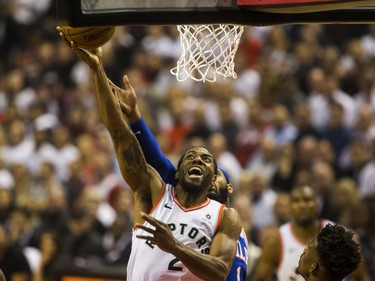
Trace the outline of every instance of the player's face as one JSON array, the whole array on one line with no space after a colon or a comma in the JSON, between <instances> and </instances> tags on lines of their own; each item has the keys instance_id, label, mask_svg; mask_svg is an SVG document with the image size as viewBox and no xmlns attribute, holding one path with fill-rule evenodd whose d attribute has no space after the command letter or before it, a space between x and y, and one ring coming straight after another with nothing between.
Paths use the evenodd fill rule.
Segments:
<instances>
[{"instance_id":1,"label":"player's face","mask_svg":"<svg viewBox=\"0 0 375 281\"><path fill-rule=\"evenodd\" d=\"M231 193L230 186L227 182L225 177L221 170L219 169L215 180L207 195L210 199L217 201L223 204L226 204L229 194Z\"/></svg>"},{"instance_id":2,"label":"player's face","mask_svg":"<svg viewBox=\"0 0 375 281\"><path fill-rule=\"evenodd\" d=\"M314 192L310 186L304 186L306 187L294 189L291 193L291 214L295 222L300 225L308 225L315 221L318 216L318 208L317 199Z\"/></svg>"},{"instance_id":3,"label":"player's face","mask_svg":"<svg viewBox=\"0 0 375 281\"><path fill-rule=\"evenodd\" d=\"M308 280L308 278L314 268L318 265L317 260L316 248L317 244L317 239L313 239L304 250L300 257L298 266L296 270L296 273L300 275L306 280Z\"/></svg>"},{"instance_id":4,"label":"player's face","mask_svg":"<svg viewBox=\"0 0 375 281\"><path fill-rule=\"evenodd\" d=\"M186 152L182 158L178 170L178 181L183 188L188 192L193 193L197 193L203 191L207 191L211 186L214 178L215 172L215 166L213 157L211 153L206 149L202 147L194 147Z\"/></svg>"}]
</instances>

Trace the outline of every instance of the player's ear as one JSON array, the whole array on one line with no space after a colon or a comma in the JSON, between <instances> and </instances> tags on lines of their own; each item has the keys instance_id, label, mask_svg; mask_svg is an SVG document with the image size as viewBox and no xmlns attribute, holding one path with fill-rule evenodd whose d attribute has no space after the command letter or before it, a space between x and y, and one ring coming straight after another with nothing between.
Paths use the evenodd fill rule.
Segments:
<instances>
[{"instance_id":1,"label":"player's ear","mask_svg":"<svg viewBox=\"0 0 375 281\"><path fill-rule=\"evenodd\" d=\"M228 193L231 194L233 193L233 187L231 183L228 183L227 185Z\"/></svg>"},{"instance_id":2,"label":"player's ear","mask_svg":"<svg viewBox=\"0 0 375 281\"><path fill-rule=\"evenodd\" d=\"M177 169L175 173L175 174L174 178L176 182L178 181L179 177L179 169Z\"/></svg>"},{"instance_id":3,"label":"player's ear","mask_svg":"<svg viewBox=\"0 0 375 281\"><path fill-rule=\"evenodd\" d=\"M320 269L319 264L316 262L314 262L311 266L309 272L311 274L314 276L318 276L318 273Z\"/></svg>"}]
</instances>

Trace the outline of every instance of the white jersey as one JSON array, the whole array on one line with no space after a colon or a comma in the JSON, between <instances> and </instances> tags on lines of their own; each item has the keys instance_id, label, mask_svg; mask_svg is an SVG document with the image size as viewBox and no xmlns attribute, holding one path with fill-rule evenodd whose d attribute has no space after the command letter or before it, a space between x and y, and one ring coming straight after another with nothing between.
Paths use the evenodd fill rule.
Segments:
<instances>
[{"instance_id":1,"label":"white jersey","mask_svg":"<svg viewBox=\"0 0 375 281\"><path fill-rule=\"evenodd\" d=\"M168 184L165 185L161 194L150 214L155 218L168 224L175 238L187 246L199 252L208 254L212 240L221 222L224 205L209 199L197 206L189 208L184 208L179 202L175 194L175 188ZM140 228L134 228L132 235L132 249L127 268L127 281L166 280L201 280L190 272L185 265L178 260L171 254L160 250L156 245L149 241L136 238L136 235L151 235ZM153 228L148 222L144 222L145 226Z\"/></svg>"},{"instance_id":2,"label":"white jersey","mask_svg":"<svg viewBox=\"0 0 375 281\"><path fill-rule=\"evenodd\" d=\"M300 257L304 250L307 245L300 241L296 235L292 223L287 223L279 227L279 236L281 240L281 257L279 265L277 271L277 281L304 281L304 279L299 275L294 272L298 266L299 261ZM321 229L327 224L332 222L325 220L321 220Z\"/></svg>"}]
</instances>

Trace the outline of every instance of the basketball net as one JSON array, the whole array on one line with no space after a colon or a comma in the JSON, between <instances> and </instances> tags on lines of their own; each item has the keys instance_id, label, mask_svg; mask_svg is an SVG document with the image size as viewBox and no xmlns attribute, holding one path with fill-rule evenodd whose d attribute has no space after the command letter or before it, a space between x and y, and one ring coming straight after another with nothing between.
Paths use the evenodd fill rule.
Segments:
<instances>
[{"instance_id":1,"label":"basketball net","mask_svg":"<svg viewBox=\"0 0 375 281\"><path fill-rule=\"evenodd\" d=\"M234 70L235 63L234 62L235 56L244 27L239 25L217 24L219 25L177 25L180 36L182 54L177 63L176 67L172 68L170 72L175 76L179 82L185 81L186 79L190 78L196 81L209 82L215 82L219 76L226 78L230 77L236 79L237 75Z\"/></svg>"}]
</instances>

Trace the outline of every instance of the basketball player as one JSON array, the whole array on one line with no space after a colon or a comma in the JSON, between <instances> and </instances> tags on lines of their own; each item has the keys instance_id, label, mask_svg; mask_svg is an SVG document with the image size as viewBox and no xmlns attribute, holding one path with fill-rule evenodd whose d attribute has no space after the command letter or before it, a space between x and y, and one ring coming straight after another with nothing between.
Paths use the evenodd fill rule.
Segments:
<instances>
[{"instance_id":1,"label":"basketball player","mask_svg":"<svg viewBox=\"0 0 375 281\"><path fill-rule=\"evenodd\" d=\"M291 206L291 221L279 227L278 231L265 244L258 264L254 276L254 281L269 281L275 273L278 281L303 280L301 276L296 273L296 270L300 256L303 252L308 243L316 237L322 228L330 222L326 220L320 220L318 217L319 211L317 197L312 187L306 186L299 186L292 189L290 202ZM364 264L362 261L357 270L350 275L353 280L363 280L370 281Z\"/></svg>"},{"instance_id":2,"label":"basketball player","mask_svg":"<svg viewBox=\"0 0 375 281\"><path fill-rule=\"evenodd\" d=\"M136 104L136 97L134 91L129 94L133 97L126 96L128 99L132 98L131 107L123 101L121 104L127 119L131 122L130 127L135 134L145 156L147 162L157 170L161 176L165 183L175 184L175 180L174 177L176 170L175 166L164 156L155 138L142 117ZM231 270L226 280L229 281L245 281L247 277L248 249L248 243L245 231L243 229L237 241L237 253L232 265ZM233 192L233 187L225 170L219 167L214 186L208 194L208 197L221 203L229 206L229 197ZM113 92L119 97L126 97L124 91L109 81Z\"/></svg>"},{"instance_id":3,"label":"basketball player","mask_svg":"<svg viewBox=\"0 0 375 281\"><path fill-rule=\"evenodd\" d=\"M70 41L73 50L92 70L96 88L97 103L100 115L111 136L122 174L132 191L134 198L134 224L131 253L127 269L127 280L224 280L229 273L236 252L237 240L241 231L241 222L238 214L233 208L227 208L218 202L207 198L207 193L213 184L217 173L217 165L211 153L203 147L194 147L190 149L180 158L175 176L177 183L175 187L169 184L165 184L158 173L146 162L138 142L126 123L122 115L118 100L112 93L100 58L101 48L91 51L79 49ZM128 79L124 77L125 91L133 91ZM65 40L64 34L60 31L60 36Z\"/></svg>"},{"instance_id":4,"label":"basketball player","mask_svg":"<svg viewBox=\"0 0 375 281\"><path fill-rule=\"evenodd\" d=\"M341 281L358 267L361 260L361 256L358 243L353 240L354 233L339 225L334 225L328 224L320 231L316 238L315 238L308 244L300 258L296 272L302 276L307 281Z\"/></svg>"}]
</instances>

